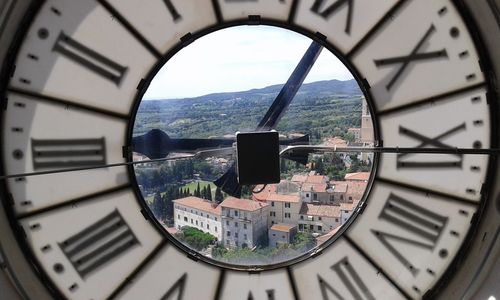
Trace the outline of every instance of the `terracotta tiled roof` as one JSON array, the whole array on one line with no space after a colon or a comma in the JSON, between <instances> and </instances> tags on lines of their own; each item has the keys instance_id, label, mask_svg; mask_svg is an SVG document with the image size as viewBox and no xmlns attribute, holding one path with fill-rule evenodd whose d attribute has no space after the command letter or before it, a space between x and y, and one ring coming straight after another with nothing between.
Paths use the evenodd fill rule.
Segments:
<instances>
[{"instance_id":1,"label":"terracotta tiled roof","mask_svg":"<svg viewBox=\"0 0 500 300\"><path fill-rule=\"evenodd\" d=\"M252 195L252 199L258 201L267 201L267 197L268 197L270 193L275 193L276 191L276 185L274 184L269 184L261 191L257 193L253 193ZM254 190L260 190L262 187L262 185L254 187Z\"/></svg>"},{"instance_id":2,"label":"terracotta tiled roof","mask_svg":"<svg viewBox=\"0 0 500 300\"><path fill-rule=\"evenodd\" d=\"M299 182L303 183L306 182L308 175L304 175L296 174L295 176L294 174L291 180L293 182Z\"/></svg>"},{"instance_id":3,"label":"terracotta tiled roof","mask_svg":"<svg viewBox=\"0 0 500 300\"><path fill-rule=\"evenodd\" d=\"M351 181L353 182L348 182L347 197L352 197L352 200L357 201L361 200L367 186L367 182L361 181Z\"/></svg>"},{"instance_id":4,"label":"terracotta tiled roof","mask_svg":"<svg viewBox=\"0 0 500 300\"><path fill-rule=\"evenodd\" d=\"M340 209L343 210L347 210L352 211L357 206L357 202L355 203L340 203Z\"/></svg>"},{"instance_id":5,"label":"terracotta tiled roof","mask_svg":"<svg viewBox=\"0 0 500 300\"><path fill-rule=\"evenodd\" d=\"M296 225L282 223L278 224L275 224L269 229L273 230L285 232L289 232L292 229L298 226Z\"/></svg>"},{"instance_id":6,"label":"terracotta tiled roof","mask_svg":"<svg viewBox=\"0 0 500 300\"><path fill-rule=\"evenodd\" d=\"M312 183L304 183L302 187L302 192L306 192L310 191L315 192L325 192L327 188L327 184L325 183L314 184Z\"/></svg>"},{"instance_id":7,"label":"terracotta tiled roof","mask_svg":"<svg viewBox=\"0 0 500 300\"><path fill-rule=\"evenodd\" d=\"M228 197L219 205L222 207L237 209L247 211L255 211L257 210L268 206L268 204L258 201L251 200L245 199L240 199L232 197Z\"/></svg>"},{"instance_id":8,"label":"terracotta tiled roof","mask_svg":"<svg viewBox=\"0 0 500 300\"><path fill-rule=\"evenodd\" d=\"M304 215L317 216L328 217L339 218L341 215L341 211L339 206L329 205L319 205L308 203L303 203L300 212L300 214Z\"/></svg>"},{"instance_id":9,"label":"terracotta tiled roof","mask_svg":"<svg viewBox=\"0 0 500 300\"><path fill-rule=\"evenodd\" d=\"M347 173L344 178L346 180L362 181L366 181L369 179L370 173L371 172L357 172L355 173Z\"/></svg>"},{"instance_id":10,"label":"terracotta tiled roof","mask_svg":"<svg viewBox=\"0 0 500 300\"><path fill-rule=\"evenodd\" d=\"M317 247L325 242L330 238L336 234L341 227L342 226L338 226L329 232L316 238L316 239Z\"/></svg>"},{"instance_id":11,"label":"terracotta tiled roof","mask_svg":"<svg viewBox=\"0 0 500 300\"><path fill-rule=\"evenodd\" d=\"M309 175L306 180L305 182L308 183L317 183L315 184L323 183L327 182L328 178L326 176L320 175Z\"/></svg>"},{"instance_id":12,"label":"terracotta tiled roof","mask_svg":"<svg viewBox=\"0 0 500 300\"><path fill-rule=\"evenodd\" d=\"M274 193L269 193L266 199L266 201L286 202L297 203L301 202L300 201L300 197L299 194L288 194L286 195Z\"/></svg>"},{"instance_id":13,"label":"terracotta tiled roof","mask_svg":"<svg viewBox=\"0 0 500 300\"><path fill-rule=\"evenodd\" d=\"M217 215L221 215L221 207L214 202L208 201L197 197L191 196L187 197L174 200L172 201L176 204L182 205L188 207L204 211L213 214Z\"/></svg>"},{"instance_id":14,"label":"terracotta tiled roof","mask_svg":"<svg viewBox=\"0 0 500 300\"><path fill-rule=\"evenodd\" d=\"M334 192L342 193L346 193L348 190L348 183L344 181L330 181L330 185L332 186Z\"/></svg>"}]
</instances>

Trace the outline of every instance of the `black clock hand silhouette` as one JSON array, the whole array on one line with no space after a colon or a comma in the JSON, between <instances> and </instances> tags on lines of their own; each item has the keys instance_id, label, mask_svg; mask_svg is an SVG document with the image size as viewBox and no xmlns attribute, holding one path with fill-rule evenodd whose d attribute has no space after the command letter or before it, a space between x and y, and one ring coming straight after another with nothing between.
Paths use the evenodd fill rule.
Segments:
<instances>
[{"instance_id":1,"label":"black clock hand silhouette","mask_svg":"<svg viewBox=\"0 0 500 300\"><path fill-rule=\"evenodd\" d=\"M213 139L172 139L163 131L159 129L153 129L143 135L132 138L131 149L133 151L144 155L152 159L156 159L165 158L170 152L196 152L202 149L211 149L225 147L231 147L235 141L235 138ZM288 145L309 144L309 135L305 135L295 139L286 139L280 140L280 145Z\"/></svg>"},{"instance_id":2,"label":"black clock hand silhouette","mask_svg":"<svg viewBox=\"0 0 500 300\"><path fill-rule=\"evenodd\" d=\"M294 70L289 78L258 125L255 131L264 131L273 129L281 118L295 96L318 57L323 47L318 43L313 41ZM228 194L234 197L241 197L241 185L238 183L235 164L234 164L227 170L225 174L215 181L214 184L219 187Z\"/></svg>"}]
</instances>

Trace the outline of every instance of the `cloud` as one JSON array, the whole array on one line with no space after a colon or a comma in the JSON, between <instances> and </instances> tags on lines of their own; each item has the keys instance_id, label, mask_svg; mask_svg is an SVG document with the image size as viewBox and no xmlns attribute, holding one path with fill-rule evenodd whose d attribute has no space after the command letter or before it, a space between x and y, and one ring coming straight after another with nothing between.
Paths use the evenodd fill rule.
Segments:
<instances>
[{"instance_id":1,"label":"cloud","mask_svg":"<svg viewBox=\"0 0 500 300\"><path fill-rule=\"evenodd\" d=\"M199 96L211 93L220 92L240 91L277 84L285 83L291 73L307 49L311 42L309 38L289 30L268 26L236 26L217 31L198 39L187 47L181 50L166 63L154 78L145 94L143 99L167 99ZM353 78L345 66L330 52L324 49L304 82L311 82L320 80L339 79L344 80Z\"/></svg>"}]
</instances>

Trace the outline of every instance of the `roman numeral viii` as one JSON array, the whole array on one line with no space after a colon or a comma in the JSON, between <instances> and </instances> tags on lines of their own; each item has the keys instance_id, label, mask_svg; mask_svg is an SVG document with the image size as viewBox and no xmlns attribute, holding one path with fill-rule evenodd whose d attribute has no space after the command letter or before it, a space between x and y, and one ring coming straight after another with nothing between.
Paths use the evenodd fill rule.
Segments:
<instances>
[{"instance_id":1,"label":"roman numeral viii","mask_svg":"<svg viewBox=\"0 0 500 300\"><path fill-rule=\"evenodd\" d=\"M437 148L451 149L455 148L440 141L450 136L466 130L466 123L464 122L432 138L425 136L407 128L400 126L399 131L400 134L422 142L414 148L423 148L427 146L433 146ZM442 161L419 161L406 159L408 156L416 154L407 153L397 154L397 168L462 168L463 154L453 154L457 159Z\"/></svg>"},{"instance_id":2,"label":"roman numeral viii","mask_svg":"<svg viewBox=\"0 0 500 300\"><path fill-rule=\"evenodd\" d=\"M405 243L417 247L429 250L434 249L448 221L448 217L436 213L421 206L415 204L403 198L391 193L388 198L378 218L388 222L400 229L406 231L405 237L376 230L371 230L381 243L415 276L419 273L419 269L412 265L404 255L398 251L390 241L395 241ZM416 239L407 238L408 233Z\"/></svg>"},{"instance_id":3,"label":"roman numeral viii","mask_svg":"<svg viewBox=\"0 0 500 300\"><path fill-rule=\"evenodd\" d=\"M320 276L318 274L318 279L322 295L323 300L329 300L329 294L333 294L335 297L335 299L361 299L374 300L375 298L371 293L367 287L358 274L349 262L347 257L345 257L330 267L337 274L344 285L349 292L350 293L349 297L342 296L338 291L327 282Z\"/></svg>"},{"instance_id":4,"label":"roman numeral viii","mask_svg":"<svg viewBox=\"0 0 500 300\"><path fill-rule=\"evenodd\" d=\"M113 212L59 244L59 246L73 266L82 278L86 278L91 273L101 268L111 260L122 255L139 243L134 234L123 219L117 209Z\"/></svg>"},{"instance_id":5,"label":"roman numeral viii","mask_svg":"<svg viewBox=\"0 0 500 300\"><path fill-rule=\"evenodd\" d=\"M105 145L105 138L100 138L98 139L81 139L59 140L40 140L32 139L31 142L33 165L34 169L49 168L72 167L76 167L102 165L106 164Z\"/></svg>"},{"instance_id":6,"label":"roman numeral viii","mask_svg":"<svg viewBox=\"0 0 500 300\"><path fill-rule=\"evenodd\" d=\"M117 85L120 84L126 72L127 68L117 63L95 51L89 48L68 36L63 32L61 32L56 41L52 50L63 55L91 71L113 82Z\"/></svg>"}]
</instances>

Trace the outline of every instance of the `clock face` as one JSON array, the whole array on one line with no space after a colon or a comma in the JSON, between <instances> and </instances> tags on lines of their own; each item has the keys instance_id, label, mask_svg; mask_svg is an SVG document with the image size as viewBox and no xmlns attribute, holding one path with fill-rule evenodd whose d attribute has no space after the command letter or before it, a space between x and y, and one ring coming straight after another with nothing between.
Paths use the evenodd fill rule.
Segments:
<instances>
[{"instance_id":1,"label":"clock face","mask_svg":"<svg viewBox=\"0 0 500 300\"><path fill-rule=\"evenodd\" d=\"M253 136L252 132L259 129L259 122L287 86L296 65L313 40L289 30L263 25L236 26L216 31L200 38L178 52L155 75L144 95L135 116L132 147L135 162L134 174L145 203L165 231L189 251L197 251L200 259L226 267L271 269L277 265L291 264L309 252L316 251L345 224L354 216L367 186L374 156L366 153L319 153L304 155L302 163L298 158L280 160L278 182L255 186L242 183L242 171L241 136ZM371 118L361 90L349 71L330 51L324 49L318 56L293 99L274 127L281 150L290 145L344 146L371 147L374 141ZM262 155L272 156L271 150L263 150L265 142L251 140L245 148L252 152L264 153L251 158L250 166L260 174L274 171ZM217 183L236 166L241 193L237 195ZM152 138L152 132L162 132L167 162L147 163L148 157L157 158L153 150L161 143ZM134 142L148 137L151 142L143 147ZM340 77L348 80L320 80ZM233 143L238 143L238 149L233 149Z\"/></svg>"},{"instance_id":2,"label":"clock face","mask_svg":"<svg viewBox=\"0 0 500 300\"><path fill-rule=\"evenodd\" d=\"M148 298L285 299L378 298L385 299L419 298L436 294L463 253L460 249L468 242L489 188L487 178L491 162L488 156L475 153L495 146L491 116L492 100L479 39L459 10L462 6L446 0L426 1L313 0L305 1L207 1L151 0L147 4L134 0L108 0L88 1L48 0L34 6L12 49L4 75L11 75L2 90L2 171L4 175L22 174L2 179L2 200L26 257L55 296L77 299L100 298L137 298L147 294ZM133 167L119 166L59 173L55 171L127 162L132 160L133 128L137 108L153 76L166 61L201 36L220 29L242 24L285 27L308 36L340 57L359 82L373 114L376 146L396 151L381 153L376 160L376 173L359 215L335 238L296 261L271 267L240 268L211 263L167 236L143 200L138 188ZM413 148L411 152L397 152L399 148ZM425 153L433 149L443 153Z\"/></svg>"}]
</instances>

